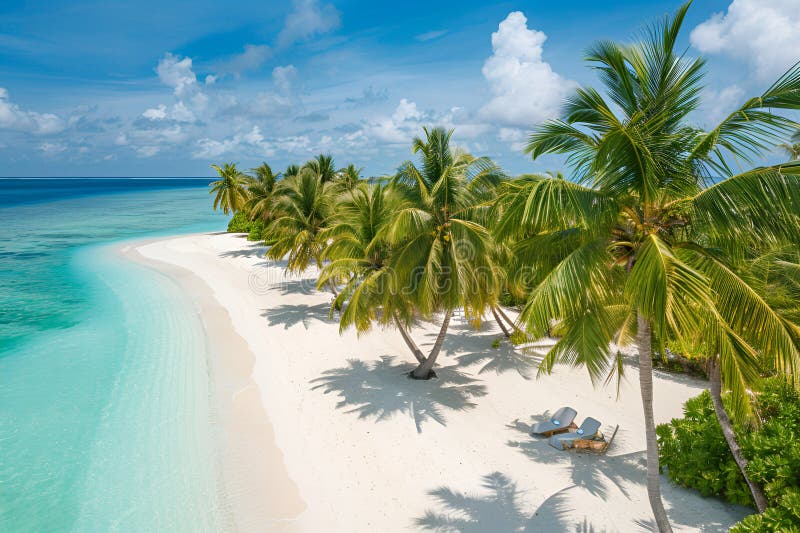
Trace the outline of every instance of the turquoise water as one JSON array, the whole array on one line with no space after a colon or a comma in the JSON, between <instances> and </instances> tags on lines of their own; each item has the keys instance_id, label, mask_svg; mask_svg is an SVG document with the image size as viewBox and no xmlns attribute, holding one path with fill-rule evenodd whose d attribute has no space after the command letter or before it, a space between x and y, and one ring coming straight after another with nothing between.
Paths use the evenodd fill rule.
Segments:
<instances>
[{"instance_id":1,"label":"turquoise water","mask_svg":"<svg viewBox=\"0 0 800 533\"><path fill-rule=\"evenodd\" d=\"M146 184L109 188L99 181L82 194L49 194L45 183L38 204L9 202L13 188L0 184L0 233L0 521L0 531L194 531L230 529L231 522L218 472L212 393L209 388L204 332L196 311L170 279L116 256L112 247L125 239L225 229L226 218L211 211L205 182L181 183L179 188L154 188Z\"/></svg>"}]
</instances>

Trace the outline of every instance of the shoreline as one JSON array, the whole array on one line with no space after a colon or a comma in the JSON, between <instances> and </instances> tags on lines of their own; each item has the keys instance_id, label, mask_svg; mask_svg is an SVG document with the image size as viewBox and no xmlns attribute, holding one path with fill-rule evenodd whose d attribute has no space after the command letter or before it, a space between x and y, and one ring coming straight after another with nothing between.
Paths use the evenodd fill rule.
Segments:
<instances>
[{"instance_id":1,"label":"shoreline","mask_svg":"<svg viewBox=\"0 0 800 533\"><path fill-rule=\"evenodd\" d=\"M215 298L209 286L192 271L173 264L144 256L140 248L176 237L162 237L125 243L116 247L117 253L126 260L134 262L168 278L179 287L198 314L205 332L206 362L209 373L209 386L212 391L211 405L213 420L208 421L218 435L216 446L219 463L218 474L225 492L224 503L232 512L232 519L238 531L260 530L268 523L270 531L293 531L292 522L307 509L283 462L283 454L276 444L273 429L252 375L255 358L246 340L236 332L228 312Z\"/></svg>"},{"instance_id":2,"label":"shoreline","mask_svg":"<svg viewBox=\"0 0 800 533\"><path fill-rule=\"evenodd\" d=\"M439 379L421 382L404 378L413 360L397 331L377 328L360 336L350 330L340 333L337 321L329 318L330 294L314 290L314 271L291 277L284 272L285 263L263 259L264 247L236 235L222 232L161 238L127 245L126 258L140 261L173 279L196 305L209 338L209 370L219 396L231 398L230 408L220 407L218 420L232 449L222 463L225 486L240 531L417 531L435 528L476 531L563 531L586 525L597 530L630 531L651 519L644 483L643 456L643 420L635 366L628 366L618 395L615 386L593 389L585 370L560 367L551 375L535 378L536 354L523 354L504 341L498 350L490 346L500 333L495 323L486 320L478 330L454 316L437 369ZM578 409L578 423L588 415L601 420L604 432L621 425L613 446L602 458L557 451L527 434L530 424L564 405ZM675 531L724 531L750 511L677 487L662 476L662 488ZM656 372L654 380L657 424L681 415L683 402L706 387L696 379ZM421 323L411 333L424 351L438 334L438 324Z\"/></svg>"}]
</instances>

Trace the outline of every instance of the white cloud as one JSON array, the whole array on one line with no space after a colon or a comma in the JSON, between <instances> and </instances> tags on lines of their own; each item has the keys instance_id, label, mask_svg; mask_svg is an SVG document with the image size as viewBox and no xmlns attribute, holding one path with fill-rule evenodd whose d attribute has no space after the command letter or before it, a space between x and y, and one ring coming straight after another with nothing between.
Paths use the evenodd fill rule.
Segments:
<instances>
[{"instance_id":1,"label":"white cloud","mask_svg":"<svg viewBox=\"0 0 800 533\"><path fill-rule=\"evenodd\" d=\"M726 117L744 103L745 99L745 91L740 87L736 85L731 85L718 91L711 89L705 89L702 96L702 101L705 118L708 122L707 127L714 127Z\"/></svg>"},{"instance_id":2,"label":"white cloud","mask_svg":"<svg viewBox=\"0 0 800 533\"><path fill-rule=\"evenodd\" d=\"M509 144L511 149L516 152L522 152L525 148L525 140L526 136L525 131L517 128L508 128L504 127L499 129L497 137L499 141Z\"/></svg>"},{"instance_id":3,"label":"white cloud","mask_svg":"<svg viewBox=\"0 0 800 533\"><path fill-rule=\"evenodd\" d=\"M543 45L547 37L544 33L527 27L527 18L519 11L509 14L492 35L493 54L484 64L482 71L494 97L481 110L480 114L484 119L510 126L530 127L547 119L556 116L564 98L576 85L573 81L567 80L552 70L551 66L542 59Z\"/></svg>"},{"instance_id":4,"label":"white cloud","mask_svg":"<svg viewBox=\"0 0 800 533\"><path fill-rule=\"evenodd\" d=\"M54 143L46 142L41 144L39 148L46 156L55 155L59 153L64 152L67 148L66 144L60 143Z\"/></svg>"},{"instance_id":5,"label":"white cloud","mask_svg":"<svg viewBox=\"0 0 800 533\"><path fill-rule=\"evenodd\" d=\"M278 36L278 45L283 46L288 46L298 41L302 41L318 34L323 34L337 28L340 23L339 13L332 4L319 5L318 0L292 0L292 9L286 18L284 26Z\"/></svg>"},{"instance_id":6,"label":"white cloud","mask_svg":"<svg viewBox=\"0 0 800 533\"><path fill-rule=\"evenodd\" d=\"M742 59L754 67L756 74L760 79L765 80L778 76L800 59L800 5L797 0L733 0L725 13L716 13L695 28L690 35L691 44L701 52L725 54L738 59Z\"/></svg>"},{"instance_id":7,"label":"white cloud","mask_svg":"<svg viewBox=\"0 0 800 533\"><path fill-rule=\"evenodd\" d=\"M285 66L278 66L273 69L272 74L273 83L280 93L287 94L292 92L297 78L297 69L292 64Z\"/></svg>"},{"instance_id":8,"label":"white cloud","mask_svg":"<svg viewBox=\"0 0 800 533\"><path fill-rule=\"evenodd\" d=\"M212 75L210 74L205 77L205 85L210 86L217 82L218 76Z\"/></svg>"},{"instance_id":9,"label":"white cloud","mask_svg":"<svg viewBox=\"0 0 800 533\"><path fill-rule=\"evenodd\" d=\"M227 59L217 64L214 70L223 75L230 74L238 77L245 72L259 69L272 54L270 47L266 45L260 45L246 44L242 53L231 56ZM213 80L210 84L208 75L206 78L206 84L209 85L216 81L216 77L212 76Z\"/></svg>"},{"instance_id":10,"label":"white cloud","mask_svg":"<svg viewBox=\"0 0 800 533\"><path fill-rule=\"evenodd\" d=\"M235 154L239 155L245 150L249 152L254 150L261 155L270 156L275 152L266 144L265 139L258 126L254 126L250 131L243 133L238 133L229 138L220 141L208 138L203 138L198 140L196 150L192 153L192 157L196 159L214 159L226 154Z\"/></svg>"},{"instance_id":11,"label":"white cloud","mask_svg":"<svg viewBox=\"0 0 800 533\"><path fill-rule=\"evenodd\" d=\"M160 104L156 108L152 108L145 110L142 114L143 117L152 120L164 120L167 116L167 112L165 104Z\"/></svg>"},{"instance_id":12,"label":"white cloud","mask_svg":"<svg viewBox=\"0 0 800 533\"><path fill-rule=\"evenodd\" d=\"M197 79L195 74L192 69L192 59L188 57L181 58L170 53L166 53L164 57L160 60L156 68L159 79L166 85L174 89L174 94L180 98L193 91L197 85Z\"/></svg>"},{"instance_id":13,"label":"white cloud","mask_svg":"<svg viewBox=\"0 0 800 533\"><path fill-rule=\"evenodd\" d=\"M4 88L0 87L0 129L11 129L30 132L43 135L62 132L66 127L65 121L60 117L54 114L48 113L41 113L23 110L17 105L10 102L8 91Z\"/></svg>"},{"instance_id":14,"label":"white cloud","mask_svg":"<svg viewBox=\"0 0 800 533\"><path fill-rule=\"evenodd\" d=\"M136 149L138 156L144 158L149 158L154 156L159 153L161 147L150 145L146 145L148 146L143 146Z\"/></svg>"},{"instance_id":15,"label":"white cloud","mask_svg":"<svg viewBox=\"0 0 800 533\"><path fill-rule=\"evenodd\" d=\"M490 128L487 124L473 121L464 108L454 107L442 113L419 110L416 103L402 98L392 115L366 121L360 130L365 138L369 138L388 144L410 144L413 137L421 134L423 125L439 126L449 129L454 129L456 138L461 139L473 139L487 132Z\"/></svg>"}]
</instances>

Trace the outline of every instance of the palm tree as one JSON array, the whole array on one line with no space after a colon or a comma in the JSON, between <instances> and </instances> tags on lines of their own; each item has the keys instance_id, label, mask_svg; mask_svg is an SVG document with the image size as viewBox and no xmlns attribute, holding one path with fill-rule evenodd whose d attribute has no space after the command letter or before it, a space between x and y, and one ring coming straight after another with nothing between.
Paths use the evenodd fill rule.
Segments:
<instances>
[{"instance_id":1,"label":"palm tree","mask_svg":"<svg viewBox=\"0 0 800 533\"><path fill-rule=\"evenodd\" d=\"M793 135L791 139L791 143L781 143L777 146L780 148L790 157L790 161L795 161L800 160L800 130Z\"/></svg>"},{"instance_id":2,"label":"palm tree","mask_svg":"<svg viewBox=\"0 0 800 533\"><path fill-rule=\"evenodd\" d=\"M210 165L219 175L220 179L209 184L210 188L209 194L216 194L213 205L214 210L221 208L226 215L231 212L235 213L242 209L248 198L248 192L246 186L246 176L236 169L236 163L225 163L222 168L217 165Z\"/></svg>"},{"instance_id":3,"label":"palm tree","mask_svg":"<svg viewBox=\"0 0 800 533\"><path fill-rule=\"evenodd\" d=\"M336 177L337 173L332 156L328 154L320 154L315 158L308 161L303 167L305 169L309 169L319 176L323 183L332 182Z\"/></svg>"},{"instance_id":4,"label":"palm tree","mask_svg":"<svg viewBox=\"0 0 800 533\"><path fill-rule=\"evenodd\" d=\"M374 322L395 324L419 361L424 360L424 355L412 342L399 315L408 316L411 311L402 296L391 294L389 283L391 272L388 265L393 250L386 239L386 232L403 201L391 188L384 185L371 186L362 182L353 189L352 194L337 204L335 220L330 228L323 230L321 238L329 243L324 252L323 258L330 261L323 269L318 279L318 287L340 280L345 280L341 291L332 305L332 311L340 309L340 332L352 326L360 333L368 331Z\"/></svg>"},{"instance_id":5,"label":"palm tree","mask_svg":"<svg viewBox=\"0 0 800 533\"><path fill-rule=\"evenodd\" d=\"M287 271L298 272L305 270L313 262L318 268L322 268L322 254L326 244L322 231L328 227L332 213L332 197L327 184L322 182L320 177L308 169L304 169L298 175L282 180L277 189L278 196L274 208L274 221L267 227L266 236L274 242L266 254L270 259L279 260L288 254Z\"/></svg>"},{"instance_id":6,"label":"palm tree","mask_svg":"<svg viewBox=\"0 0 800 533\"><path fill-rule=\"evenodd\" d=\"M723 382L735 395L741 393L756 350L772 356L779 370L790 372L800 363L796 331L765 307L762 298L733 267L743 249L769 242L797 242L800 235L800 163L760 168L736 174L727 163L731 156L750 162L796 126L792 120L773 114L772 109L800 109L800 70L796 66L759 97L751 99L710 132L690 127L686 116L698 106L704 62L674 53L674 46L689 4L683 5L674 17L652 28L643 42L631 45L602 42L590 48L587 58L599 72L610 103L596 89L580 88L566 102L563 119L546 122L532 133L526 150L535 158L548 153L566 154L575 181L533 175L506 185L499 235L524 235L524 248L539 251L527 257L537 280L520 318L532 335L545 335L553 319L561 321L565 333L544 359L539 372L550 372L557 363L586 366L593 381L622 370L622 360L611 352L610 344L636 346L647 444L647 491L659 531L672 531L660 496L658 454L653 411L652 354L669 339L706 338L709 352L717 355Z\"/></svg>"},{"instance_id":7,"label":"palm tree","mask_svg":"<svg viewBox=\"0 0 800 533\"><path fill-rule=\"evenodd\" d=\"M497 167L489 160L450 150L451 133L441 128L424 129L425 139L414 138L412 152L420 154L421 169L409 160L402 164L393 182L406 202L387 231L387 242L396 249L390 260L393 277L393 294L401 294L411 302L419 315L428 318L437 313L444 313L441 328L431 351L413 372L412 378L428 379L441 349L453 311L462 308L468 317L480 317L487 306L497 300L497 269L492 260L492 236L479 219L490 207L481 203L482 197L480 193L486 182L496 182L502 177ZM408 326L412 317L405 317Z\"/></svg>"},{"instance_id":8,"label":"palm tree","mask_svg":"<svg viewBox=\"0 0 800 533\"><path fill-rule=\"evenodd\" d=\"M362 168L357 168L354 164L350 164L338 172L334 182L338 191L343 192L352 192L362 181L361 176Z\"/></svg>"},{"instance_id":9,"label":"palm tree","mask_svg":"<svg viewBox=\"0 0 800 533\"><path fill-rule=\"evenodd\" d=\"M280 173L276 175L268 164L265 162L253 169L254 176L247 183L249 198L244 207L249 214L251 219L259 219L265 222L269 222L272 217L272 213L274 206L276 184L276 180L280 177Z\"/></svg>"},{"instance_id":10,"label":"palm tree","mask_svg":"<svg viewBox=\"0 0 800 533\"><path fill-rule=\"evenodd\" d=\"M298 175L300 171L300 167L298 165L294 164L289 164L283 174L284 178L288 178L293 177Z\"/></svg>"}]
</instances>

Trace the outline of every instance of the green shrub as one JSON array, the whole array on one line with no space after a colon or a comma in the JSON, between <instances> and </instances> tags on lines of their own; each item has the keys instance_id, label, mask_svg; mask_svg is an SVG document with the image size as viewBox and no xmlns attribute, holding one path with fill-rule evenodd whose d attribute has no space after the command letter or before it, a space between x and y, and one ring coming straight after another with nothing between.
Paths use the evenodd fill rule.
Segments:
<instances>
[{"instance_id":1,"label":"green shrub","mask_svg":"<svg viewBox=\"0 0 800 533\"><path fill-rule=\"evenodd\" d=\"M263 224L261 220L256 220L251 223L249 232L247 238L248 241L258 241L262 240Z\"/></svg>"},{"instance_id":2,"label":"green shrub","mask_svg":"<svg viewBox=\"0 0 800 533\"><path fill-rule=\"evenodd\" d=\"M234 233L250 233L253 222L249 220L248 216L244 212L240 211L233 215L233 216L230 220L227 228L227 232Z\"/></svg>"},{"instance_id":3,"label":"green shrub","mask_svg":"<svg viewBox=\"0 0 800 533\"><path fill-rule=\"evenodd\" d=\"M756 407L763 423L756 429L739 426L735 428L742 452L749 461L748 475L763 486L769 503L769 509L762 515L754 514L733 527L730 531L741 533L771 532L775 531L800 532L800 395L796 389L779 378L765 380L763 391L757 396ZM678 484L696 489L706 496L719 496L734 504L753 505L749 490L729 450L715 416L708 391L686 402L683 417L657 427L661 462L671 479Z\"/></svg>"},{"instance_id":4,"label":"green shrub","mask_svg":"<svg viewBox=\"0 0 800 533\"><path fill-rule=\"evenodd\" d=\"M495 338L497 339L494 339L491 345L492 348L496 349L500 348L501 342L499 338Z\"/></svg>"}]
</instances>

